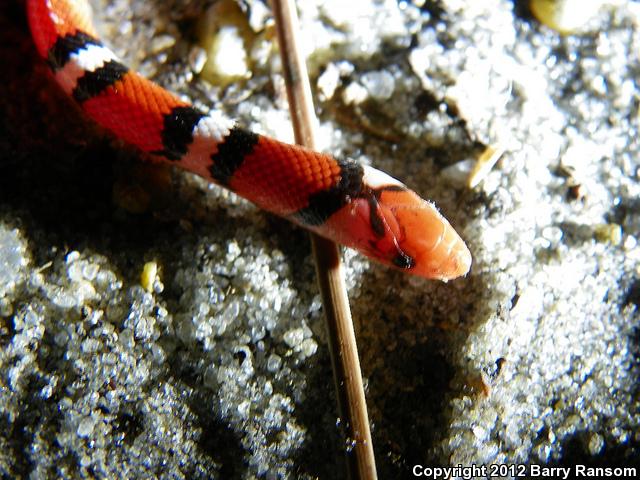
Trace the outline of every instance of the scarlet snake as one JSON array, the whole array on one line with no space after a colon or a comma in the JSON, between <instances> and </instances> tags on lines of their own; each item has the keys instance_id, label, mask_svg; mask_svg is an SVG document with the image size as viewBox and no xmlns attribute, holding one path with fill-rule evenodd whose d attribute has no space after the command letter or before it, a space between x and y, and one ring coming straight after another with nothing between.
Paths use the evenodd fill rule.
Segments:
<instances>
[{"instance_id":1,"label":"scarlet snake","mask_svg":"<svg viewBox=\"0 0 640 480\"><path fill-rule=\"evenodd\" d=\"M278 141L243 129L217 110L204 113L123 65L111 51L101 43L91 22L89 7L85 0L27 0L28 20L37 50L49 65L59 86L78 103L87 116L122 139L159 160L181 167L229 189L266 210L286 218L325 237L352 248L377 261L412 274L446 281L467 274L471 264L470 252L460 237L432 203L424 200L399 181L376 169Z\"/></svg>"}]
</instances>

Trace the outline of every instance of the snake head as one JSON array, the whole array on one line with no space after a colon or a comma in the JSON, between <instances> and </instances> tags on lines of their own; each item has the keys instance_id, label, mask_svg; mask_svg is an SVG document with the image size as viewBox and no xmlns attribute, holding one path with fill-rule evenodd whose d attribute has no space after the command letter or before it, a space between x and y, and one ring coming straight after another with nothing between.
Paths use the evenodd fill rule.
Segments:
<instances>
[{"instance_id":1,"label":"snake head","mask_svg":"<svg viewBox=\"0 0 640 480\"><path fill-rule=\"evenodd\" d=\"M469 271L472 259L470 252L462 239L432 203L425 200L394 179L383 174L389 181L385 186L379 183L380 172L375 171L376 181L369 180L358 197L352 199L329 219L324 227L329 230L329 236L336 241L355 249L377 261L400 270L426 278L446 281L464 275Z\"/></svg>"}]
</instances>

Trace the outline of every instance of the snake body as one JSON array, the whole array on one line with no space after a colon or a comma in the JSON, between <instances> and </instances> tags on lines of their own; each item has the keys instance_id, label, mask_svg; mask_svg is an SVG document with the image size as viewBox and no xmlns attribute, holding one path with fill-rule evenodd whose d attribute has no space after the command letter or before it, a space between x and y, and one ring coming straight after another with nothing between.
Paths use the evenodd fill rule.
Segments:
<instances>
[{"instance_id":1,"label":"snake body","mask_svg":"<svg viewBox=\"0 0 640 480\"><path fill-rule=\"evenodd\" d=\"M470 252L460 237L432 203L424 200L399 181L374 168L288 144L244 129L219 111L203 112L127 67L98 39L86 0L27 0L27 14L34 42L39 53L46 61L60 87L77 102L88 117L120 138L159 160L183 168L233 191L264 209L286 218L325 237L352 248L381 263L423 277L447 280L466 274L471 264Z\"/></svg>"}]
</instances>

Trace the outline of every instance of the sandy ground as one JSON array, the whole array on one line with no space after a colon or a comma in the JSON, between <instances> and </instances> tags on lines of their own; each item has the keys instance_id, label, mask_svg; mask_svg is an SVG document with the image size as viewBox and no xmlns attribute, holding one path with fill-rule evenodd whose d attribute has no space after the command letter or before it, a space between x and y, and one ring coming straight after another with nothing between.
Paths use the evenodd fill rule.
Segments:
<instances>
[{"instance_id":1,"label":"sandy ground","mask_svg":"<svg viewBox=\"0 0 640 480\"><path fill-rule=\"evenodd\" d=\"M337 2L303 1L301 17L321 125L323 148L384 169L435 202L467 241L475 259L470 275L447 284L420 280L369 263L352 252L345 252L346 271L365 379L380 478L409 478L414 465L510 465L640 467L639 331L640 185L637 76L640 71L640 2L615 2L594 16L577 35L563 37L534 21L520 4L504 0L415 2ZM52 83L31 45L22 0L10 0L0 5L0 322L0 468L3 478L343 478L346 441L340 436L323 321L305 232L185 173L145 166L138 154L87 123ZM246 1L241 15L226 7L209 9L210 1L95 1L99 29L107 42L131 65L202 106L215 105L254 130L287 140L292 138L270 16L262 2ZM219 60L239 76L223 86L202 79L204 18L215 18L243 33L244 43L233 45L233 28ZM464 184L471 164L486 146L501 146L505 154L475 189ZM144 290L140 277L147 261L160 267Z\"/></svg>"}]
</instances>

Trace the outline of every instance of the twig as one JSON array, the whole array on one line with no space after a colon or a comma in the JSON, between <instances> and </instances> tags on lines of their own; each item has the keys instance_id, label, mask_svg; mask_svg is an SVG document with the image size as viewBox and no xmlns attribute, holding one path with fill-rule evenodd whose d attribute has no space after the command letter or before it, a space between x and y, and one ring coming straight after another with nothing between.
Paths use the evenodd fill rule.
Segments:
<instances>
[{"instance_id":1,"label":"twig","mask_svg":"<svg viewBox=\"0 0 640 480\"><path fill-rule=\"evenodd\" d=\"M376 479L377 475L360 367L354 331L338 246L330 241L312 234L311 238L316 266L316 270L325 312L341 422L347 437L347 455L350 477L354 479ZM315 117L306 65L298 46L297 34L299 30L297 14L292 0L271 0L275 17L286 85L296 142L311 149L315 148L315 133L317 121Z\"/></svg>"}]
</instances>

